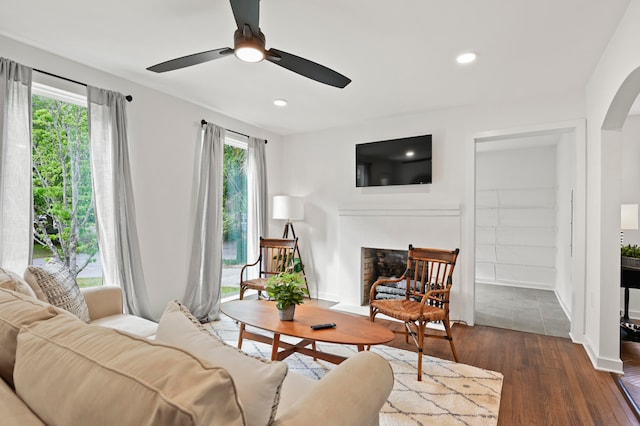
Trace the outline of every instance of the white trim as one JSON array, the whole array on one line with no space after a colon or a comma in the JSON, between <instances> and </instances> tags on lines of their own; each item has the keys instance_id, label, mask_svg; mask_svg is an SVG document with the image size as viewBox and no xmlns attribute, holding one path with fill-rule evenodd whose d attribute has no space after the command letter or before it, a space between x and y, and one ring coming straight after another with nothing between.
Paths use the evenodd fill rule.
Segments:
<instances>
[{"instance_id":1,"label":"white trim","mask_svg":"<svg viewBox=\"0 0 640 426\"><path fill-rule=\"evenodd\" d=\"M32 95L41 96L84 107L87 108L87 100L86 95L77 94L66 90L36 82L32 82Z\"/></svg>"},{"instance_id":2,"label":"white trim","mask_svg":"<svg viewBox=\"0 0 640 426\"><path fill-rule=\"evenodd\" d=\"M225 132L225 138L224 142L226 146L227 145L246 150L248 149L248 137L243 136L233 133L229 132Z\"/></svg>"},{"instance_id":3,"label":"white trim","mask_svg":"<svg viewBox=\"0 0 640 426\"><path fill-rule=\"evenodd\" d=\"M591 341L585 336L582 342L582 344L588 356L596 370L597 370L619 374L624 374L623 368L623 364L620 358L615 359L611 358L605 358L596 356Z\"/></svg>"},{"instance_id":4,"label":"white trim","mask_svg":"<svg viewBox=\"0 0 640 426\"><path fill-rule=\"evenodd\" d=\"M467 159L467 215L462 224L464 229L462 245L473 252L476 246L475 236L476 182L476 165L475 160L476 144L488 140L497 140L539 134L547 134L557 132L575 132L576 156L576 177L574 223L574 252L572 269L574 296L571 318L571 330L570 335L574 342L584 342L585 320L586 280L585 274L586 266L586 153L586 123L584 119L575 120L479 132L470 136L466 153ZM466 276L469 278L461 283L463 294L465 298L464 305L470 308L463 311L461 319L473 326L475 318L475 258L471 257L466 263ZM594 366L603 365L610 366L615 365L608 361L597 361L593 357Z\"/></svg>"},{"instance_id":5,"label":"white trim","mask_svg":"<svg viewBox=\"0 0 640 426\"><path fill-rule=\"evenodd\" d=\"M460 214L459 208L434 208L426 209L396 208L398 209L390 208L380 208L378 209L339 209L338 216L400 216L423 217L459 216Z\"/></svg>"}]
</instances>

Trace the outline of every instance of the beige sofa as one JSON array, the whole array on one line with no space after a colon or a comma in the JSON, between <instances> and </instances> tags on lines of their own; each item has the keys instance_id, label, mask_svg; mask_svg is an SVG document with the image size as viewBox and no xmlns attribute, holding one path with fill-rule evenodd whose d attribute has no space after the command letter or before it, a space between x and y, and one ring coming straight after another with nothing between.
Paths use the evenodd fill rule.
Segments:
<instances>
[{"instance_id":1,"label":"beige sofa","mask_svg":"<svg viewBox=\"0 0 640 426\"><path fill-rule=\"evenodd\" d=\"M197 324L187 324L189 315L168 307L160 323L160 332L155 340L146 338L155 335L157 324L123 313L121 290L112 286L83 290L91 322L87 324L65 311L20 293L0 288L0 411L3 424L29 425L34 424L123 424L189 424L252 425L261 424L286 425L369 425L378 423L378 413L393 387L393 375L387 361L372 352L361 352L336 367L321 380L317 381L286 371L286 364L254 359L228 347L209 334L197 331ZM283 381L277 386L275 402L266 401L271 413L263 413L255 408L265 401L260 396L247 397L247 392L256 392L271 373L261 374L261 368L284 372ZM219 354L228 358L222 363L210 358ZM260 363L245 374L247 362ZM194 343L191 351L188 342Z\"/></svg>"}]
</instances>

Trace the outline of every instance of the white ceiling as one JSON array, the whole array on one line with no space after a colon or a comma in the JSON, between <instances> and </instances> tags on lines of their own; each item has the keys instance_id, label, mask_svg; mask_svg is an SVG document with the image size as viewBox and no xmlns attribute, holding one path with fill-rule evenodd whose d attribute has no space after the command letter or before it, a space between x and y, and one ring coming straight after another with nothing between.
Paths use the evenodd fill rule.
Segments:
<instances>
[{"instance_id":1,"label":"white ceiling","mask_svg":"<svg viewBox=\"0 0 640 426\"><path fill-rule=\"evenodd\" d=\"M228 0L114 0L97 2L82 0L0 0L0 33L26 43L196 103L251 124L284 135L319 130L391 116L450 107L564 93L583 88L630 0L385 0L262 0L260 26L266 36L267 48L274 47L323 64L354 80L345 90L323 85L266 62L255 64L242 63L233 56L165 74L153 74L144 68L180 56L232 45L235 23ZM465 51L476 51L479 59L473 65L457 66L454 56ZM289 107L277 108L271 102L278 97L288 99Z\"/></svg>"}]
</instances>

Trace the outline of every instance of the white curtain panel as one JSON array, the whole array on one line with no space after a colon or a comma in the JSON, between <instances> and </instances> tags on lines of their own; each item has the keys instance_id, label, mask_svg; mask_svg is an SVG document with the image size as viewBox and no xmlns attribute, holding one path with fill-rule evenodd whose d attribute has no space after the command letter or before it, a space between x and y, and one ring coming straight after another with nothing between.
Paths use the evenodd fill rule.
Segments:
<instances>
[{"instance_id":1,"label":"white curtain panel","mask_svg":"<svg viewBox=\"0 0 640 426\"><path fill-rule=\"evenodd\" d=\"M100 253L102 258L104 279L107 284L120 286L124 291L126 307L129 313L153 320L148 304L148 296L142 268L137 231L128 147L126 109L126 99L122 94L88 86L87 93L93 186Z\"/></svg>"},{"instance_id":2,"label":"white curtain panel","mask_svg":"<svg viewBox=\"0 0 640 426\"><path fill-rule=\"evenodd\" d=\"M248 213L247 236L247 259L248 263L253 263L257 258L259 254L259 236L268 237L268 193L266 163L265 144L265 140L256 138L250 137L248 141L247 178L248 200L247 209ZM247 274L249 278L254 278L258 276L259 272L257 266L249 269Z\"/></svg>"},{"instance_id":3,"label":"white curtain panel","mask_svg":"<svg viewBox=\"0 0 640 426\"><path fill-rule=\"evenodd\" d=\"M0 58L0 266L21 274L31 262L33 239L32 165L31 154L31 93L32 69L4 58Z\"/></svg>"},{"instance_id":4,"label":"white curtain panel","mask_svg":"<svg viewBox=\"0 0 640 426\"><path fill-rule=\"evenodd\" d=\"M199 168L194 185L196 193L195 202L195 216L188 278L184 302L191 312L201 321L206 322L219 319L221 292L221 288L223 233L222 218L223 178L223 164L225 129L210 123L206 123L200 144L199 155Z\"/></svg>"}]
</instances>

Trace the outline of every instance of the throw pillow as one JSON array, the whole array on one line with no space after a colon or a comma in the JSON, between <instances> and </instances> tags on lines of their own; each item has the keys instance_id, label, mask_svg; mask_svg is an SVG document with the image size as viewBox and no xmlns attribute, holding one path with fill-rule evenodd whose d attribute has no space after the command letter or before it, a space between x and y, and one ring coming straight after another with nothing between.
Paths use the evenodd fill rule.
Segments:
<instances>
[{"instance_id":1,"label":"throw pillow","mask_svg":"<svg viewBox=\"0 0 640 426\"><path fill-rule=\"evenodd\" d=\"M188 351L203 360L222 367L228 371L234 380L239 398L243 406L248 426L258 426L271 425L274 421L280 398L281 387L288 370L288 365L283 362L273 362L250 356L239 350L221 341L210 333L180 302L175 301L168 304L159 322L156 339Z\"/></svg>"},{"instance_id":2,"label":"throw pillow","mask_svg":"<svg viewBox=\"0 0 640 426\"><path fill-rule=\"evenodd\" d=\"M17 292L31 297L36 298L36 294L26 281L21 277L17 274L6 269L0 268L0 288L2 288Z\"/></svg>"},{"instance_id":3,"label":"throw pillow","mask_svg":"<svg viewBox=\"0 0 640 426\"><path fill-rule=\"evenodd\" d=\"M90 320L88 307L76 281L64 265L58 262L51 262L43 266L28 266L25 272L24 277L32 288L39 288L45 296L48 303L65 310L73 314L83 321L89 323Z\"/></svg>"},{"instance_id":4,"label":"throw pillow","mask_svg":"<svg viewBox=\"0 0 640 426\"><path fill-rule=\"evenodd\" d=\"M222 368L206 363L183 350L118 331L84 323L70 315L59 315L47 321L42 321L22 328L18 336L14 377L16 393L46 425L228 425L245 426L243 413L230 374Z\"/></svg>"},{"instance_id":5,"label":"throw pillow","mask_svg":"<svg viewBox=\"0 0 640 426\"><path fill-rule=\"evenodd\" d=\"M47 303L39 301L32 297L8 290L4 289L0 289L0 378L13 387L13 374L16 354L17 336L22 326L31 324L35 322L48 319L58 315L59 311L54 307Z\"/></svg>"}]
</instances>

